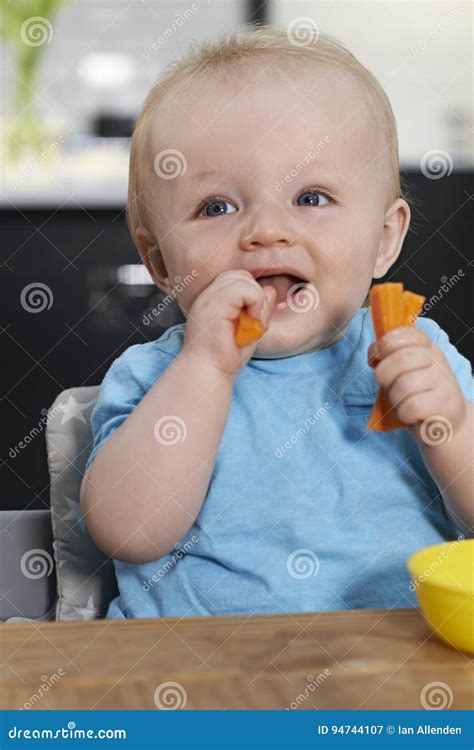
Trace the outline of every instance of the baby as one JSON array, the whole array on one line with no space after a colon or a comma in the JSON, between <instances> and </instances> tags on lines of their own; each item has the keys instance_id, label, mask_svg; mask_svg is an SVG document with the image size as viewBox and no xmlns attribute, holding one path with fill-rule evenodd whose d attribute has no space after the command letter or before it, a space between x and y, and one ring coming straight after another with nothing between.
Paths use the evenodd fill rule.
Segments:
<instances>
[{"instance_id":1,"label":"baby","mask_svg":"<svg viewBox=\"0 0 474 750\"><path fill-rule=\"evenodd\" d=\"M133 134L127 223L145 266L160 289L176 297L187 322L169 328L158 340L129 347L112 365L104 378L92 417L93 444L81 490L81 508L94 541L114 562L120 594L107 610L110 618L268 613L417 606L406 565L409 555L423 547L470 534L474 517L471 473L472 376L470 365L435 322L422 316L415 326L397 328L375 343L370 311L364 303L372 280L383 277L398 257L409 226L410 209L400 190L396 123L387 96L373 75L340 43L325 34L303 47L279 28L243 28L191 49L187 56L167 69L148 95ZM381 385L406 428L386 433L367 431L367 420ZM260 340L239 348L233 337L241 311L261 320L267 330Z\"/></svg>"}]
</instances>

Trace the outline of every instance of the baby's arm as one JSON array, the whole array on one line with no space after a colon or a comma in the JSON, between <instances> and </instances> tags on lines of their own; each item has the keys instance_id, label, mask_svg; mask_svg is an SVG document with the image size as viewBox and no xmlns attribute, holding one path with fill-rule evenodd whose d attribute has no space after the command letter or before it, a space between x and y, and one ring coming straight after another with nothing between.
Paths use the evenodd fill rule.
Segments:
<instances>
[{"instance_id":1,"label":"baby's arm","mask_svg":"<svg viewBox=\"0 0 474 750\"><path fill-rule=\"evenodd\" d=\"M157 559L169 552L191 527L200 509L207 491L216 455L224 429L232 397L232 381L213 367L183 351L164 372L121 426L110 437L96 456L84 478L81 489L81 506L89 530L96 543L107 555L123 561L139 563ZM170 425L175 422L177 442L166 438L166 421ZM163 428L155 427L160 416L164 416Z\"/></svg>"},{"instance_id":2,"label":"baby's arm","mask_svg":"<svg viewBox=\"0 0 474 750\"><path fill-rule=\"evenodd\" d=\"M377 382L387 391L390 402L395 408L399 419L406 424L418 442L426 465L436 483L446 505L459 526L464 526L467 533L474 527L473 466L472 442L473 438L473 404L465 399L454 373L440 348L418 327L406 326L390 331L369 347L369 363L375 368L374 373Z\"/></svg>"},{"instance_id":3,"label":"baby's arm","mask_svg":"<svg viewBox=\"0 0 474 750\"><path fill-rule=\"evenodd\" d=\"M436 442L447 428L446 424L434 420L431 426L432 440L428 443L426 434L422 438L420 426L417 429L419 442L425 462L443 497L445 503L450 510L458 526L466 526L465 531L471 535L474 529L474 502L473 417L474 407L472 403L466 402L467 413L465 421L456 431L449 440L444 441L442 436L437 446ZM428 430L431 425L427 424Z\"/></svg>"},{"instance_id":4,"label":"baby's arm","mask_svg":"<svg viewBox=\"0 0 474 750\"><path fill-rule=\"evenodd\" d=\"M171 551L193 524L206 495L231 403L234 378L250 358L258 345L257 341L240 348L234 342L235 324L243 308L267 325L275 299L275 290L267 287L265 292L249 273L242 271L222 273L197 297L189 313L182 350L123 423L108 439L97 454L84 477L81 489L81 507L89 530L97 545L108 555L125 562L142 563L158 559ZM184 440L167 441L165 425L160 438L159 418L175 419Z\"/></svg>"}]
</instances>

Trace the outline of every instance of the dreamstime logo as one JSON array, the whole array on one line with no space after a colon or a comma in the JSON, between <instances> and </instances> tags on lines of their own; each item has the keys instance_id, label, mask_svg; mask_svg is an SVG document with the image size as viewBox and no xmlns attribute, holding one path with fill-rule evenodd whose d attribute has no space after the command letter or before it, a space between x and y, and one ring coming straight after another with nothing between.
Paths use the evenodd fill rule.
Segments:
<instances>
[{"instance_id":1,"label":"dreamstime logo","mask_svg":"<svg viewBox=\"0 0 474 750\"><path fill-rule=\"evenodd\" d=\"M21 26L20 33L21 40L27 45L34 47L40 46L45 43L49 44L52 40L53 36L53 26L47 18L40 16L32 16L24 21Z\"/></svg>"},{"instance_id":2,"label":"dreamstime logo","mask_svg":"<svg viewBox=\"0 0 474 750\"><path fill-rule=\"evenodd\" d=\"M317 574L320 566L319 558L312 550L306 549L298 549L290 554L287 561L287 569L291 577L298 579L303 579Z\"/></svg>"},{"instance_id":3,"label":"dreamstime logo","mask_svg":"<svg viewBox=\"0 0 474 750\"><path fill-rule=\"evenodd\" d=\"M185 688L179 682L169 681L160 684L155 690L154 695L154 702L158 709L163 710L176 710L183 709L187 702L187 694Z\"/></svg>"},{"instance_id":4,"label":"dreamstime logo","mask_svg":"<svg viewBox=\"0 0 474 750\"><path fill-rule=\"evenodd\" d=\"M413 60L428 47L439 34L442 33L463 8L463 3L458 3L457 7L447 15L442 17L437 26L433 29L422 39L418 42L416 46L410 49L409 57Z\"/></svg>"},{"instance_id":5,"label":"dreamstime logo","mask_svg":"<svg viewBox=\"0 0 474 750\"><path fill-rule=\"evenodd\" d=\"M463 269L459 269L449 278L445 275L440 277L441 284L436 293L430 296L429 300L425 302L420 312L420 316L424 315L438 302L442 299L444 294L446 294L459 282L461 278L465 276ZM413 324L417 321L412 315L409 322Z\"/></svg>"},{"instance_id":6,"label":"dreamstime logo","mask_svg":"<svg viewBox=\"0 0 474 750\"><path fill-rule=\"evenodd\" d=\"M307 675L307 684L305 687L304 692L299 694L296 698L285 710L294 710L299 708L299 707L310 695L313 692L331 675L331 671L326 667L323 672L316 676L311 674Z\"/></svg>"},{"instance_id":7,"label":"dreamstime logo","mask_svg":"<svg viewBox=\"0 0 474 750\"><path fill-rule=\"evenodd\" d=\"M38 159L35 160L26 165L19 177L9 183L8 189L12 192L16 191L18 187L27 181L31 175L41 167L60 147L64 142L64 138L59 135L57 139L48 144L43 144Z\"/></svg>"},{"instance_id":8,"label":"dreamstime logo","mask_svg":"<svg viewBox=\"0 0 474 750\"><path fill-rule=\"evenodd\" d=\"M449 709L453 701L453 693L449 685L443 682L433 682L425 684L420 694L420 700L423 707L428 710L442 710Z\"/></svg>"},{"instance_id":9,"label":"dreamstime logo","mask_svg":"<svg viewBox=\"0 0 474 750\"><path fill-rule=\"evenodd\" d=\"M157 572L150 578L142 583L142 587L144 591L149 592L153 585L166 575L169 571L173 569L179 560L185 557L185 554L198 542L198 538L194 535L180 547L177 547L171 556Z\"/></svg>"},{"instance_id":10,"label":"dreamstime logo","mask_svg":"<svg viewBox=\"0 0 474 750\"><path fill-rule=\"evenodd\" d=\"M165 149L157 154L154 161L154 168L156 175L164 179L172 179L184 175L187 169L187 162L185 156L181 151L174 149Z\"/></svg>"},{"instance_id":11,"label":"dreamstime logo","mask_svg":"<svg viewBox=\"0 0 474 750\"><path fill-rule=\"evenodd\" d=\"M303 426L299 427L298 429L285 443L275 450L275 455L279 458L283 456L285 452L291 448L297 441L307 433L311 426L315 424L331 407L330 403L327 401L315 412L309 409L309 416L305 421Z\"/></svg>"},{"instance_id":12,"label":"dreamstime logo","mask_svg":"<svg viewBox=\"0 0 474 750\"><path fill-rule=\"evenodd\" d=\"M288 306L293 312L304 313L315 309L319 306L320 298L319 292L313 284L301 282L298 283L291 286L287 294L287 302Z\"/></svg>"},{"instance_id":13,"label":"dreamstime logo","mask_svg":"<svg viewBox=\"0 0 474 750\"><path fill-rule=\"evenodd\" d=\"M464 535L459 535L457 541L453 541L449 546L441 551L436 560L433 560L428 567L423 570L415 579L410 582L409 587L411 591L415 591L420 584L426 580L438 569L442 566L443 560L448 558L464 539Z\"/></svg>"},{"instance_id":14,"label":"dreamstime logo","mask_svg":"<svg viewBox=\"0 0 474 750\"><path fill-rule=\"evenodd\" d=\"M158 38L158 40L153 42L151 46L145 49L142 54L145 59L149 59L153 51L164 45L172 36L176 32L177 28L181 27L184 21L188 20L199 8L200 7L193 2L190 9L188 8L182 12L176 10L176 17L171 24Z\"/></svg>"},{"instance_id":15,"label":"dreamstime logo","mask_svg":"<svg viewBox=\"0 0 474 750\"><path fill-rule=\"evenodd\" d=\"M289 22L287 29L287 37L290 43L299 47L309 46L309 45L317 42L320 32L318 25L314 19L310 17L298 17Z\"/></svg>"},{"instance_id":16,"label":"dreamstime logo","mask_svg":"<svg viewBox=\"0 0 474 750\"><path fill-rule=\"evenodd\" d=\"M171 292L167 294L159 304L150 311L143 314L142 321L144 325L149 325L153 320L155 318L159 316L161 312L165 311L172 302L176 300L177 293L181 293L199 274L198 270L194 269L182 279L179 275L175 276L175 284L172 288Z\"/></svg>"},{"instance_id":17,"label":"dreamstime logo","mask_svg":"<svg viewBox=\"0 0 474 750\"><path fill-rule=\"evenodd\" d=\"M35 548L24 553L20 561L20 567L21 571L26 578L34 580L42 578L50 575L53 569L53 561L51 556L45 549Z\"/></svg>"},{"instance_id":18,"label":"dreamstime logo","mask_svg":"<svg viewBox=\"0 0 474 750\"><path fill-rule=\"evenodd\" d=\"M183 420L179 417L175 415L169 415L162 417L155 423L154 432L155 439L161 444L167 446L171 446L184 441L187 434L187 429Z\"/></svg>"},{"instance_id":19,"label":"dreamstime logo","mask_svg":"<svg viewBox=\"0 0 474 750\"><path fill-rule=\"evenodd\" d=\"M23 288L20 297L20 301L23 308L30 313L38 313L51 308L54 300L54 297L51 289L45 284L41 282L34 282Z\"/></svg>"},{"instance_id":20,"label":"dreamstime logo","mask_svg":"<svg viewBox=\"0 0 474 750\"><path fill-rule=\"evenodd\" d=\"M291 183L293 179L297 177L302 170L318 155L323 152L325 148L331 141L330 137L327 135L315 145L308 144L309 149L305 155L304 160L297 162L295 166L281 179L275 184L276 191L280 192L285 186L287 184Z\"/></svg>"},{"instance_id":21,"label":"dreamstime logo","mask_svg":"<svg viewBox=\"0 0 474 750\"><path fill-rule=\"evenodd\" d=\"M41 411L43 415L39 422L38 426L33 427L27 435L22 438L16 446L10 448L9 453L10 458L14 459L28 444L30 444L37 435L42 433L45 425L46 425L56 416L58 411L61 412L64 407L64 403L60 402L48 413L48 409L42 409Z\"/></svg>"},{"instance_id":22,"label":"dreamstime logo","mask_svg":"<svg viewBox=\"0 0 474 750\"><path fill-rule=\"evenodd\" d=\"M446 418L440 415L435 415L425 419L422 423L420 430L420 435L424 443L431 446L440 446L450 441L453 435L453 428L450 421Z\"/></svg>"},{"instance_id":23,"label":"dreamstime logo","mask_svg":"<svg viewBox=\"0 0 474 750\"><path fill-rule=\"evenodd\" d=\"M440 179L451 174L453 169L453 160L449 153L443 150L431 150L423 155L420 162L420 166L422 174L429 179L435 180Z\"/></svg>"},{"instance_id":24,"label":"dreamstime logo","mask_svg":"<svg viewBox=\"0 0 474 750\"><path fill-rule=\"evenodd\" d=\"M57 672L50 676L44 674L40 676L41 682L38 692L33 694L23 705L19 710L30 710L42 698L44 694L48 692L50 688L56 684L65 673L63 669L59 668Z\"/></svg>"}]
</instances>

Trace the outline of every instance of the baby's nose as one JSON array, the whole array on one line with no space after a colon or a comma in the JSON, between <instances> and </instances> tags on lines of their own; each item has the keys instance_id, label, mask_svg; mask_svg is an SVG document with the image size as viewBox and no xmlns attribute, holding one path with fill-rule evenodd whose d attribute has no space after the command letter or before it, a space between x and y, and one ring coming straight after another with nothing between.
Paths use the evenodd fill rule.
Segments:
<instances>
[{"instance_id":1,"label":"baby's nose","mask_svg":"<svg viewBox=\"0 0 474 750\"><path fill-rule=\"evenodd\" d=\"M254 249L255 247L279 245L290 245L294 240L295 233L290 226L290 219L282 211L282 210L268 204L265 204L253 212L243 227L241 237L241 245L242 249Z\"/></svg>"}]
</instances>

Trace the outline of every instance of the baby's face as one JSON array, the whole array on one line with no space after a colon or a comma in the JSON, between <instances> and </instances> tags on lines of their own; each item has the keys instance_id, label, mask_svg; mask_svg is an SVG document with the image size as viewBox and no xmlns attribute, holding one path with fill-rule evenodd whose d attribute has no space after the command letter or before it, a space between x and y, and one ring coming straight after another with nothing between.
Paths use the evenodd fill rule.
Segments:
<instances>
[{"instance_id":1,"label":"baby's face","mask_svg":"<svg viewBox=\"0 0 474 750\"><path fill-rule=\"evenodd\" d=\"M158 153L171 148L179 153L176 159L187 166L169 180L160 175L158 160L149 172L146 198L152 223L148 228L160 246L149 258L159 280L163 262L172 288L177 277L193 279L176 296L186 317L197 295L223 271L265 269L265 276L286 267L296 279L281 277L280 293L304 280L306 288L297 287L287 306L274 310L267 333L253 356L268 357L288 356L319 348L337 339L348 321L363 302L373 277L380 277L388 270L381 252L389 193L388 150L361 85L351 77L321 69L278 81L263 72L252 85L223 83L212 79L165 102L158 114L150 138L148 158L152 166Z\"/></svg>"}]
</instances>

